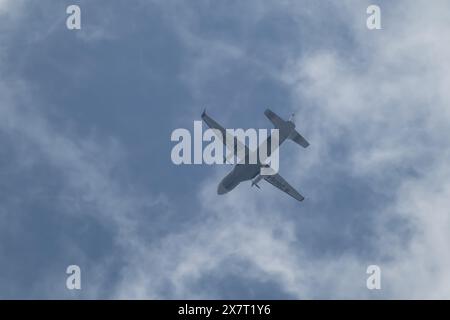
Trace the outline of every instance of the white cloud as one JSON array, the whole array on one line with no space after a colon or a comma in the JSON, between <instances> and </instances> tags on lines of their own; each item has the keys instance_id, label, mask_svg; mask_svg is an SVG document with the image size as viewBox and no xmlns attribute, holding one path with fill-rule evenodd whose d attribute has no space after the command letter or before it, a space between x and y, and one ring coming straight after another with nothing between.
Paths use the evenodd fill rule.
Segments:
<instances>
[{"instance_id":1,"label":"white cloud","mask_svg":"<svg viewBox=\"0 0 450 320\"><path fill-rule=\"evenodd\" d=\"M364 178L375 192L391 195L394 199L373 212L374 229L379 238L371 241L377 254L370 259L382 267L383 289L378 295L365 289L367 260L352 252L331 257L308 256L292 229L295 224L283 211L288 209L284 199L277 200L278 191L273 191L274 200L268 205L268 201L241 189L237 190L226 199L215 200L214 191L219 178L205 186L200 197L206 217L202 222L189 226L190 230L167 238L146 255L151 261L130 265L132 270L139 269L142 276L124 282L122 296L139 296L151 292L156 296L168 283L175 287L176 297L220 297L220 292L203 292L194 290L196 281L213 270L217 274L224 273L223 262L240 258L249 264L244 276L279 283L284 291L300 298L322 297L357 298L383 297L388 298L448 298L450 293L448 288L450 256L447 249L450 238L449 202L450 177L447 169L450 127L448 106L449 98L450 45L445 40L450 30L450 25L445 15L450 9L448 2L435 2L398 3L382 6L384 28L380 31L370 31L365 28L365 11L358 12L350 1L340 8L351 27L356 45L344 55L338 51L309 48L308 53L288 60L280 80L293 89L293 103L301 105L302 127L314 145L299 160L291 159L293 163L303 163L295 174L305 179L320 174L319 166L330 165L355 177ZM337 140L348 145L343 163L336 163L328 146ZM411 232L409 239L389 226L398 217ZM193 84L201 93L204 73L197 69L200 79ZM215 65L216 57L208 55L208 65ZM334 190L320 190L316 197L329 197L324 192ZM350 57L361 53L365 54L360 61ZM293 4L292 11L300 9ZM322 212L313 212L319 218ZM276 236L278 229L283 236Z\"/></svg>"},{"instance_id":2,"label":"white cloud","mask_svg":"<svg viewBox=\"0 0 450 320\"><path fill-rule=\"evenodd\" d=\"M368 179L373 191L392 195L395 199L374 213L374 228L379 239L372 243L378 253L372 260L381 263L383 278L381 296L388 298L447 298L450 293L448 288L450 256L448 250L450 221L448 216L450 185L450 174L447 169L449 128L450 46L445 40L450 30L445 13L450 9L446 1L390 4L381 11L392 10L383 21L383 31L365 30L364 11L359 12L348 2L341 13L352 27L355 44L347 53L357 55L364 52L364 60L358 61L337 51L311 48L299 56L288 54L284 70L268 69L268 73L293 90L293 104L302 105L300 113L302 130L312 143L311 148L289 162L303 164L290 177L290 181L321 176L320 167L329 165L356 177ZM98 219L116 228L116 240L123 248L129 262L113 295L126 298L202 298L221 297L221 288L199 289L197 285L206 275L231 273L263 283L273 280L286 293L299 298L336 297L369 298L374 296L364 288L366 261L352 251L334 256L309 254L298 238L296 226L307 219L303 211L293 218L288 212L295 212L289 199L267 185L260 193L244 190L248 185L242 186L226 197L217 198L215 191L219 176L205 182L198 197L201 207L200 220L190 221L183 230L171 233L151 243L142 235L135 213L165 199L132 193L115 180L110 169L123 156L120 147L113 141L102 147L104 143L95 137L81 139L66 132L57 132L44 116L36 111L18 108L17 97L28 90L21 84L1 83L0 126L2 131L17 132L39 148L51 163L65 174L69 193L78 192L82 201L92 201L97 207ZM221 39L212 43L202 38L188 22L181 27L184 40L199 46L200 58L191 66L195 72L192 90L199 93L208 81L210 67L219 70L222 62L248 58L252 63L263 64L254 57L250 59L239 46ZM386 225L398 216L411 227L411 239L403 239ZM345 141L349 147L342 162L337 164L328 146L336 140ZM294 2L283 2L281 9L293 15L298 14L304 7ZM326 193L318 188L306 191L317 199ZM0 10L11 2L0 1ZM259 5L258 16L266 12ZM415 172L410 175L404 173L409 169ZM318 220L322 212L314 212ZM103 293L91 292L94 297Z\"/></svg>"},{"instance_id":3,"label":"white cloud","mask_svg":"<svg viewBox=\"0 0 450 320\"><path fill-rule=\"evenodd\" d=\"M5 14L10 14L14 12L19 6L23 4L23 0L0 0L0 15Z\"/></svg>"},{"instance_id":4,"label":"white cloud","mask_svg":"<svg viewBox=\"0 0 450 320\"><path fill-rule=\"evenodd\" d=\"M385 285L388 296L398 298L448 298L450 292L447 285L450 274L448 267L450 259L447 248L449 242L448 193L450 182L447 168L450 131L448 105L450 94L445 88L450 87L449 64L450 45L444 40L450 29L450 25L444 13L450 9L447 2L417 2L382 6L382 10L390 19L384 19L385 28L380 31L370 31L356 28L357 52L368 52L362 63L331 52L314 52L291 63L285 72L285 81L296 89L296 100L310 102L313 107L302 108L302 113L311 119L306 119L304 123L306 130L313 133L313 139L324 145L304 175L313 172L318 159L327 159L327 142L337 139L348 143L347 161L338 165L355 176L369 178L374 190L395 196L394 205L386 204L377 214L377 230L381 240L376 245L381 256L393 257L381 267L386 272ZM413 231L412 238L406 244L386 227L386 223L397 217L403 218Z\"/></svg>"},{"instance_id":5,"label":"white cloud","mask_svg":"<svg viewBox=\"0 0 450 320\"><path fill-rule=\"evenodd\" d=\"M0 0L0 10L6 10L7 6L12 2L9 0Z\"/></svg>"}]
</instances>

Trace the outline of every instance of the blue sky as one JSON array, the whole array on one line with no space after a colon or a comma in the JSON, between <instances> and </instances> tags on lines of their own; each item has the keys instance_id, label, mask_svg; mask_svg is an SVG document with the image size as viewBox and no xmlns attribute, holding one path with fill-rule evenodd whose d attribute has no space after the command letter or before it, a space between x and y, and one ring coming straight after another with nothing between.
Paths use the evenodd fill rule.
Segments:
<instances>
[{"instance_id":1,"label":"blue sky","mask_svg":"<svg viewBox=\"0 0 450 320\"><path fill-rule=\"evenodd\" d=\"M0 298L271 298L275 299L348 298L449 298L450 260L448 249L450 174L447 165L449 158L450 47L446 41L450 27L446 14L450 8L446 1L380 1L383 30L366 29L367 1L212 1L0 0ZM265 183L260 191L245 183L223 197L216 194L217 185L231 166L175 166L170 160L172 130L192 127L206 106L211 116L228 128L271 128L262 111L269 108L286 118L295 111L297 128L312 144L307 150L288 142L281 148L280 174L307 198L301 204ZM65 27L67 5L80 4L83 29L72 32ZM82 272L82 291L66 290L67 265L78 264ZM366 268L375 263L382 269L382 290L368 291Z\"/></svg>"}]
</instances>

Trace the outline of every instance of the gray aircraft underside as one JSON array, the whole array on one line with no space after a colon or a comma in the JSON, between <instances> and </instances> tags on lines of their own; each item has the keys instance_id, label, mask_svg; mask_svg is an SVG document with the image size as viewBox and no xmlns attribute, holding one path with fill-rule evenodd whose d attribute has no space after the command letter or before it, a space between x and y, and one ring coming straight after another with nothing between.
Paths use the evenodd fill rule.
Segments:
<instances>
[{"instance_id":1,"label":"gray aircraft underside","mask_svg":"<svg viewBox=\"0 0 450 320\"><path fill-rule=\"evenodd\" d=\"M298 192L277 173L273 175L261 175L261 168L267 165L261 163L258 156L257 164L252 164L247 161L235 165L233 169L219 184L217 192L221 195L229 192L243 181L252 180L252 185L259 188L258 183L263 179L279 189L283 191L299 201L303 201L304 197ZM295 129L295 124L290 120L284 120L270 110L268 108L264 113L268 119L272 122L275 128L279 130L279 147L287 139L291 140L305 148L310 145ZM202 114L202 119L210 128L220 131L222 141L225 145L226 130L204 111ZM245 149L245 157L248 159L250 152L247 146L234 137L234 146L233 155L236 155L238 146L240 146ZM270 141L271 137L269 136L266 144L270 147ZM270 149L268 146L268 155L270 155ZM254 151L259 155L259 150Z\"/></svg>"}]
</instances>

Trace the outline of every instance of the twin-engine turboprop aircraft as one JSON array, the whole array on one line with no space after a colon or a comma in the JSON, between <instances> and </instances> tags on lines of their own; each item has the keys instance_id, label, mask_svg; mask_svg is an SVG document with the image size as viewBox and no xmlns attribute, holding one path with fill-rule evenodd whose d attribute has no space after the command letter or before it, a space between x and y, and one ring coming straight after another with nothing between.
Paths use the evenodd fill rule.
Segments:
<instances>
[{"instance_id":1,"label":"twin-engine turboprop aircraft","mask_svg":"<svg viewBox=\"0 0 450 320\"><path fill-rule=\"evenodd\" d=\"M258 158L256 164L251 164L245 161L242 161L236 164L233 169L220 183L217 190L218 194L223 194L227 193L236 187L241 182L253 179L252 185L259 188L258 183L263 179L291 196L299 201L303 201L304 197L285 181L278 173L271 175L261 175L261 169L268 166ZM305 148L309 146L309 144L304 137L295 130L295 125L292 120L292 118L286 121L281 118L269 109L264 112L267 117L279 131L279 138L278 147L287 139L291 140ZM214 120L206 114L206 110L202 114L203 121L212 129L218 130L221 134L222 142L226 145L225 137L227 136L226 130ZM234 139L235 143L245 149L246 159L251 152L245 144ZM233 148L233 157L237 152L237 148ZM269 153L275 150L268 150ZM257 154L259 154L259 150L256 150ZM269 136L268 141L272 138Z\"/></svg>"}]
</instances>

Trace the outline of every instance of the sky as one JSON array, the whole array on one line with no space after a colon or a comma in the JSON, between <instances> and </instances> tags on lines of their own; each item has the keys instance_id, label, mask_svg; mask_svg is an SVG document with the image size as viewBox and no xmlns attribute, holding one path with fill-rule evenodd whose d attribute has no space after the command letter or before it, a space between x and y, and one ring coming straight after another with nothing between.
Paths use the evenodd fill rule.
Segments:
<instances>
[{"instance_id":1,"label":"sky","mask_svg":"<svg viewBox=\"0 0 450 320\"><path fill-rule=\"evenodd\" d=\"M450 214L450 108L449 1L342 1L282 0L278 1L84 0L0 0L0 298L45 299L442 299L450 299ZM301 204L263 181L259 191L246 182L224 196L216 193L218 184L232 166L176 165L171 161L171 132L179 127L191 130L204 109L226 128L272 128L262 111L269 108L286 119L294 111L297 129L311 144L306 150L288 141L280 149L280 174L306 198ZM73 3L81 7L81 30L66 29L66 8ZM66 267L76 264L81 268L81 290L66 289ZM373 3L380 7L382 30L368 30L366 8ZM367 290L367 266L378 265L381 271L381 290Z\"/></svg>"}]
</instances>

